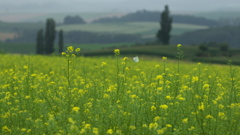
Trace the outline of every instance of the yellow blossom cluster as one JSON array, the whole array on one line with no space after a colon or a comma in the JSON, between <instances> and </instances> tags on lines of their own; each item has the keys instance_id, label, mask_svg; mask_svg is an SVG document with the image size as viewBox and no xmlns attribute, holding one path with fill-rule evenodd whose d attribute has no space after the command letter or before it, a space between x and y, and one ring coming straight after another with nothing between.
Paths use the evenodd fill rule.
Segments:
<instances>
[{"instance_id":1,"label":"yellow blossom cluster","mask_svg":"<svg viewBox=\"0 0 240 135\"><path fill-rule=\"evenodd\" d=\"M75 57L80 49L69 46L63 56L15 55L1 54L0 71L0 134L54 134L59 135L66 134L103 135L111 134L122 135L135 134L139 135L176 134L214 134L218 135L231 134L235 135L240 134L240 125L239 121L240 115L240 77L237 72L238 66L211 65L202 63L201 64L186 62L177 63L174 61L170 61L165 57L150 61L143 59L137 63L132 60L120 55L120 49L113 50L114 59L110 57L93 58L85 57ZM184 48L179 43L178 48Z\"/></svg>"}]
</instances>

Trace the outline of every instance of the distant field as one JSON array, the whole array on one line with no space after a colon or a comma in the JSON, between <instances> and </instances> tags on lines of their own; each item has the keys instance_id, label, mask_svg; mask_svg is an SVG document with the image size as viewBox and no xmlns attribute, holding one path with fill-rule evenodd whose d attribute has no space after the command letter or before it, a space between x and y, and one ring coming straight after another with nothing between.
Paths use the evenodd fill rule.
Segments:
<instances>
[{"instance_id":1,"label":"distant field","mask_svg":"<svg viewBox=\"0 0 240 135\"><path fill-rule=\"evenodd\" d=\"M15 37L16 33L6 33L0 32L0 41L3 41L7 39L13 39Z\"/></svg>"},{"instance_id":2,"label":"distant field","mask_svg":"<svg viewBox=\"0 0 240 135\"><path fill-rule=\"evenodd\" d=\"M110 32L115 33L134 34L143 34L144 37L151 37L155 36L155 34L160 28L159 24L158 23L150 22L133 22L129 23L99 23L91 24L71 25L62 25L57 27L57 30L63 29L65 31L69 31L78 30L94 32ZM179 35L185 32L192 31L192 30L205 29L209 27L205 26L195 25L184 24L180 24L174 23L173 26L172 35Z\"/></svg>"},{"instance_id":3,"label":"distant field","mask_svg":"<svg viewBox=\"0 0 240 135\"><path fill-rule=\"evenodd\" d=\"M39 23L41 22L37 23L28 22L10 23L0 22L0 32L13 32L13 31L15 32L19 30L34 30L42 28L45 26L45 22L43 23Z\"/></svg>"},{"instance_id":4,"label":"distant field","mask_svg":"<svg viewBox=\"0 0 240 135\"><path fill-rule=\"evenodd\" d=\"M68 13L1 13L0 15L0 19L1 21L12 22L46 22L44 21L48 18L53 18L56 22L61 23L62 23L64 18L69 15L74 16L78 15L82 17L85 21L89 22L100 17L101 17L120 16L126 14L124 13L120 13L102 12L81 12L83 13L75 12L72 12Z\"/></svg>"},{"instance_id":5,"label":"distant field","mask_svg":"<svg viewBox=\"0 0 240 135\"><path fill-rule=\"evenodd\" d=\"M28 44L20 43L22 44L14 43L0 43L0 50L2 50L6 53L15 53L20 54L18 53L25 54L35 54L36 46L35 44ZM127 44L128 43L123 44L121 43L118 43L114 44L65 44L65 48L68 46L73 46L79 48L84 51L85 50L97 50L106 48L111 47L119 48L121 46L129 46L133 45L131 43ZM55 46L55 50L57 53L58 49L58 47L56 44ZM63 50L65 51L65 49Z\"/></svg>"},{"instance_id":6,"label":"distant field","mask_svg":"<svg viewBox=\"0 0 240 135\"><path fill-rule=\"evenodd\" d=\"M239 18L240 16L240 11L221 11L217 12L205 12L197 13L193 13L193 15L203 17L210 19L219 20L221 18Z\"/></svg>"},{"instance_id":7,"label":"distant field","mask_svg":"<svg viewBox=\"0 0 240 135\"><path fill-rule=\"evenodd\" d=\"M8 53L23 54L35 54L35 45L33 44L28 44L20 43L22 44L12 43L0 43L0 50L4 52L4 53Z\"/></svg>"}]
</instances>

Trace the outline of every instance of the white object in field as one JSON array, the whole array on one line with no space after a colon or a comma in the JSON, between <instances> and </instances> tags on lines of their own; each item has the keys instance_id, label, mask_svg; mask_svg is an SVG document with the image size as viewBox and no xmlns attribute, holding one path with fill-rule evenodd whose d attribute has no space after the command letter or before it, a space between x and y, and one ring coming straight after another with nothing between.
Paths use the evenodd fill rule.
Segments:
<instances>
[{"instance_id":1,"label":"white object in field","mask_svg":"<svg viewBox=\"0 0 240 135\"><path fill-rule=\"evenodd\" d=\"M134 63L135 62L139 62L139 60L138 56L137 56L133 58Z\"/></svg>"}]
</instances>

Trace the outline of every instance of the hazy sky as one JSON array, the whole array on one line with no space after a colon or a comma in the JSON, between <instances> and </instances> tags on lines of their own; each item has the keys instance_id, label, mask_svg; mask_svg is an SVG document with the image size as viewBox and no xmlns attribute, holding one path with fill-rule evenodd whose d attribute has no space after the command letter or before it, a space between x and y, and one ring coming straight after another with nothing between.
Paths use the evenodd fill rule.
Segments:
<instances>
[{"instance_id":1,"label":"hazy sky","mask_svg":"<svg viewBox=\"0 0 240 135\"><path fill-rule=\"evenodd\" d=\"M240 10L240 0L0 0L0 12L18 12L22 11L27 12L106 12L110 11L119 12L130 12L143 9L150 10L155 10L159 11L163 10L164 5L169 5L171 11L176 12L187 12L191 11L195 12L204 11L208 11L231 10Z\"/></svg>"}]
</instances>

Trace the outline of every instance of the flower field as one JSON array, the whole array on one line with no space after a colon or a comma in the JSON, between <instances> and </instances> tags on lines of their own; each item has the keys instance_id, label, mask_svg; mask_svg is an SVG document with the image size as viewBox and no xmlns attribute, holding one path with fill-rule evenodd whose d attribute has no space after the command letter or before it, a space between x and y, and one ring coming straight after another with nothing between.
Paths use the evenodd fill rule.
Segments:
<instances>
[{"instance_id":1,"label":"flower field","mask_svg":"<svg viewBox=\"0 0 240 135\"><path fill-rule=\"evenodd\" d=\"M63 57L55 56L21 55L1 55L0 72L0 134L27 135L25 134L48 135L63 135L67 134L72 135L78 134L93 135L103 135L107 134L120 135L153 135L157 134L172 135L197 135L201 134L210 135L236 135L240 134L240 85L239 68L231 65L226 66L220 65L209 65L198 63L189 63L181 61L183 55L181 51L181 45L177 45L179 61L172 61L164 57L160 60L143 60L139 57L133 61L132 58L122 57L120 50L116 49L113 52L113 57L91 58L79 56L80 50L69 46L67 51L62 53Z\"/></svg>"}]
</instances>

